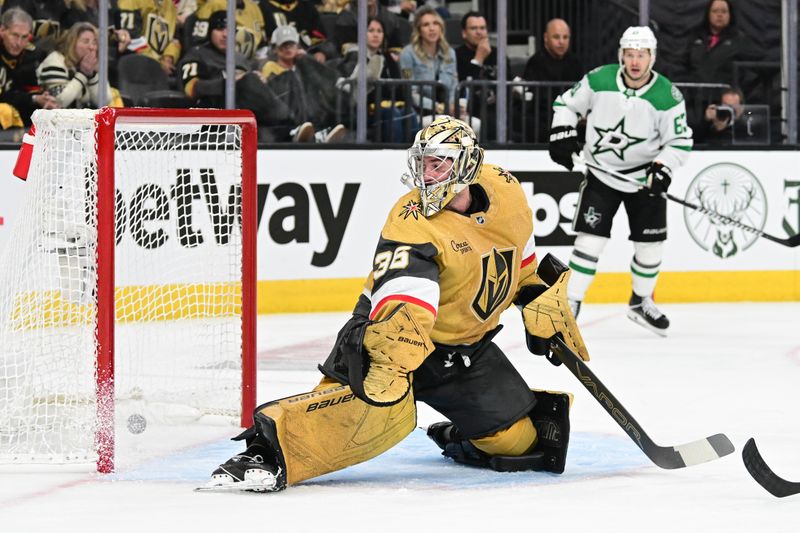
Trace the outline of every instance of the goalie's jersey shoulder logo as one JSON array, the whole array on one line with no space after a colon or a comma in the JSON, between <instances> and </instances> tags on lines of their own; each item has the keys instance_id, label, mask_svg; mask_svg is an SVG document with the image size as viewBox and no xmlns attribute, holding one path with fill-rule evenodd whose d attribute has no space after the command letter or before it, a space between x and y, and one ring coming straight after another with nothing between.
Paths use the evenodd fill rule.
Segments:
<instances>
[{"instance_id":1,"label":"goalie's jersey shoulder logo","mask_svg":"<svg viewBox=\"0 0 800 533\"><path fill-rule=\"evenodd\" d=\"M405 205L403 205L402 209L398 216L404 219L408 219L408 218L413 216L414 220L418 220L422 210L420 203L413 200L409 200Z\"/></svg>"},{"instance_id":2,"label":"goalie's jersey shoulder logo","mask_svg":"<svg viewBox=\"0 0 800 533\"><path fill-rule=\"evenodd\" d=\"M502 306L514 286L515 264L515 247L499 250L495 248L481 257L481 281L477 292L470 307L481 321L486 321L496 310Z\"/></svg>"}]
</instances>

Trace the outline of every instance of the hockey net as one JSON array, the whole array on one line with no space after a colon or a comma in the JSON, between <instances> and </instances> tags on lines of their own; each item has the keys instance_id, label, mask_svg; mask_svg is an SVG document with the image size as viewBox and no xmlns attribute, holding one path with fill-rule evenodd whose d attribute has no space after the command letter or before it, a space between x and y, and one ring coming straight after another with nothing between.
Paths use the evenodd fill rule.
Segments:
<instances>
[{"instance_id":1,"label":"hockey net","mask_svg":"<svg viewBox=\"0 0 800 533\"><path fill-rule=\"evenodd\" d=\"M119 110L105 109L98 111L39 111L33 116L36 133L25 201L0 265L0 463L96 462L99 472L113 471L115 426L124 432L130 415L141 415L148 424L228 420L247 425L255 402L254 350L255 346L255 127L248 113L232 111Z\"/></svg>"}]
</instances>

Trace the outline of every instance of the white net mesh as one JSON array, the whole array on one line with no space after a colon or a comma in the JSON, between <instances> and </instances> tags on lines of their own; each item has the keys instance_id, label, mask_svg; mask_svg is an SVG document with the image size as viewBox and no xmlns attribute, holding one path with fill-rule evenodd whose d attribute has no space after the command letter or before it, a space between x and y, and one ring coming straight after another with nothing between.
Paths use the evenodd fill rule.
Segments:
<instances>
[{"instance_id":1,"label":"white net mesh","mask_svg":"<svg viewBox=\"0 0 800 533\"><path fill-rule=\"evenodd\" d=\"M242 174L241 127L231 124L154 126L118 124L116 130L115 177L116 198L115 311L115 366L116 422L124 422L131 413L143 414L149 423L184 423L210 416L238 418L241 407L242 377L242 250L241 225ZM62 462L95 460L97 263L97 156L94 111L37 113L34 119L37 131L25 206L0 264L0 462Z\"/></svg>"}]
</instances>

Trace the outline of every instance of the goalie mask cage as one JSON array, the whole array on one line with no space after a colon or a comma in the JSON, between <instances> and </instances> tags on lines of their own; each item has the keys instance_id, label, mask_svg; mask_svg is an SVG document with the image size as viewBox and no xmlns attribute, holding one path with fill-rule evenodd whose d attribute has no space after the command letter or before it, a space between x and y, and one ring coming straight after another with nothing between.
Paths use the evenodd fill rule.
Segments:
<instances>
[{"instance_id":1,"label":"goalie mask cage","mask_svg":"<svg viewBox=\"0 0 800 533\"><path fill-rule=\"evenodd\" d=\"M114 470L115 424L123 429L129 414L143 414L148 422L181 423L227 419L247 427L255 405L256 124L249 111L129 109L36 111L33 118L36 132L25 200L0 264L0 461L4 463L67 463L96 461L99 473Z\"/></svg>"}]
</instances>

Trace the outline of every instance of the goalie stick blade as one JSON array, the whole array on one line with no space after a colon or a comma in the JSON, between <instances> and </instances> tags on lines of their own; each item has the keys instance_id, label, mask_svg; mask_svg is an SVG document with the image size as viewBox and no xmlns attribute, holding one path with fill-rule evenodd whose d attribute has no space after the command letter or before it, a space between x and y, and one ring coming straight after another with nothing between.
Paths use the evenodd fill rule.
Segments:
<instances>
[{"instance_id":1,"label":"goalie stick blade","mask_svg":"<svg viewBox=\"0 0 800 533\"><path fill-rule=\"evenodd\" d=\"M675 460L665 459L663 465L654 460L658 466L667 469L671 469L691 466L715 460L735 452L735 447L726 435L722 434L716 434L709 437L681 445L675 446L671 448L667 447L657 447L663 450L663 455L667 456L671 450L677 455Z\"/></svg>"},{"instance_id":2,"label":"goalie stick blade","mask_svg":"<svg viewBox=\"0 0 800 533\"><path fill-rule=\"evenodd\" d=\"M755 443L754 438L750 438L745 445L742 452L742 457L746 468L753 478L765 489L774 496L781 498L793 495L800 493L800 483L787 481L776 475L765 462L760 453Z\"/></svg>"},{"instance_id":3,"label":"goalie stick blade","mask_svg":"<svg viewBox=\"0 0 800 533\"><path fill-rule=\"evenodd\" d=\"M553 337L551 341L553 350L557 357L574 375L653 463L664 469L678 469L718 459L736 451L728 437L723 434L716 434L706 438L677 446L662 447L656 444L627 410L606 387L580 358L558 337Z\"/></svg>"}]
</instances>

